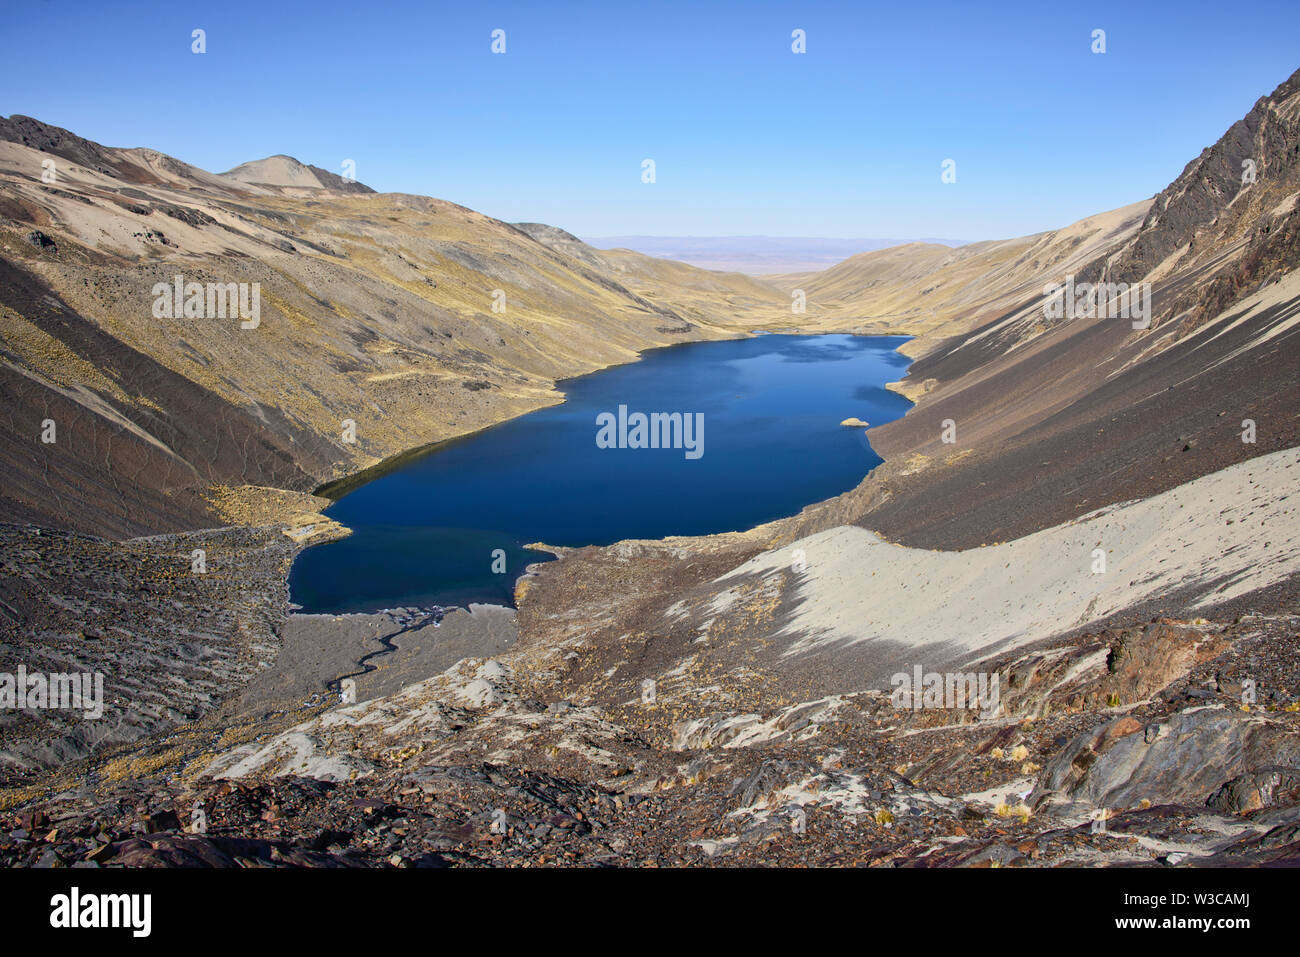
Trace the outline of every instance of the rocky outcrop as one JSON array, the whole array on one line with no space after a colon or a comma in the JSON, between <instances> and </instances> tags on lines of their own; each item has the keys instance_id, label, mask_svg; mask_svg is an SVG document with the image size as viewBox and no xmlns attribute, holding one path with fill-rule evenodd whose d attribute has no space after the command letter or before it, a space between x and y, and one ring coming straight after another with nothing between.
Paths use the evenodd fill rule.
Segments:
<instances>
[{"instance_id":1,"label":"rocky outcrop","mask_svg":"<svg viewBox=\"0 0 1300 957\"><path fill-rule=\"evenodd\" d=\"M1232 813L1272 806L1272 796L1284 797L1300 778L1300 731L1292 721L1280 721L1214 704L1179 712L1166 721L1144 725L1129 715L1118 718L1073 740L1047 765L1035 790L1036 801L1063 799L1086 802L1089 807L1132 808L1142 804L1207 805Z\"/></svg>"},{"instance_id":2,"label":"rocky outcrop","mask_svg":"<svg viewBox=\"0 0 1300 957\"><path fill-rule=\"evenodd\" d=\"M1276 270L1288 270L1297 264L1295 205L1300 188L1300 70L1267 96L1261 97L1247 115L1232 125L1218 141L1189 163L1180 176L1156 196L1138 232L1118 250L1111 251L1080 272L1080 280L1130 282L1148 278L1167 281L1171 293L1162 298L1155 324L1195 309L1184 328L1187 333L1234 304ZM1194 281L1176 281L1180 275L1195 276ZM1244 257L1241 247L1248 243L1250 248Z\"/></svg>"}]
</instances>

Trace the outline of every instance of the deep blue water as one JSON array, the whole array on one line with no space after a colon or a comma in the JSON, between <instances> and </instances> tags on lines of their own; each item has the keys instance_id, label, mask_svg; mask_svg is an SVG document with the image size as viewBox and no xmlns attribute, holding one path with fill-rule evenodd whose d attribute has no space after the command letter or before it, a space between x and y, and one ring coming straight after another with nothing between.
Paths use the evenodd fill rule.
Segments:
<instances>
[{"instance_id":1,"label":"deep blue water","mask_svg":"<svg viewBox=\"0 0 1300 957\"><path fill-rule=\"evenodd\" d=\"M571 546L745 529L853 488L879 461L861 429L838 425L852 415L876 425L901 417L911 403L882 386L901 377L910 360L895 351L906 337L766 335L744 340L687 344L646 352L639 361L559 383L567 401L440 446L345 494L325 513L353 530L350 538L304 550L289 575L292 599L309 612L361 611L406 605L463 604L472 601L512 604L513 583L528 564L551 556L520 547L532 542ZM621 404L629 411L703 414L702 455L688 459L686 448L602 448L597 445L597 415L617 412ZM505 551L505 573L493 572L495 548Z\"/></svg>"}]
</instances>

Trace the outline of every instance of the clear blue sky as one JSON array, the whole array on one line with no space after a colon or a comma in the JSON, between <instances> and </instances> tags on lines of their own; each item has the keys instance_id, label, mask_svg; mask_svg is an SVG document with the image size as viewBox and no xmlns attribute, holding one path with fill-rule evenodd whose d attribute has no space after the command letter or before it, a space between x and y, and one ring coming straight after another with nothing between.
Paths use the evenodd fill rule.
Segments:
<instances>
[{"instance_id":1,"label":"clear blue sky","mask_svg":"<svg viewBox=\"0 0 1300 957\"><path fill-rule=\"evenodd\" d=\"M215 172L278 152L339 172L344 159L355 159L358 179L377 189L435 195L510 221L543 221L583 234L1006 237L1046 229L1150 196L1300 65L1300 2L1024 3L845 3L633 3L327 2L102 3L79 0L23 0L4 5L0 114L26 113L112 146L150 146ZM192 29L206 29L207 53L191 54ZM957 183L940 183L941 162L956 159ZM807 31L807 54L790 52L794 28ZM657 161L657 183L640 182L644 158ZM504 28L508 52L494 56L490 33ZM1090 52L1094 28L1106 30L1107 53Z\"/></svg>"}]
</instances>

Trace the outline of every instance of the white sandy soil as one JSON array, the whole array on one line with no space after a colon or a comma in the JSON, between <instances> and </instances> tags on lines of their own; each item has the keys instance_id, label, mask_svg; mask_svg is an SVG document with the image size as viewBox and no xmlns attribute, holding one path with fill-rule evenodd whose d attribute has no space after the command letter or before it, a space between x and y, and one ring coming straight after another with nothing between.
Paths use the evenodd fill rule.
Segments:
<instances>
[{"instance_id":1,"label":"white sandy soil","mask_svg":"<svg viewBox=\"0 0 1300 957\"><path fill-rule=\"evenodd\" d=\"M1235 465L1149 499L1113 506L1012 542L954 553L898 546L859 526L840 526L757 557L718 579L719 584L740 576L782 574L796 566L795 550L803 550L806 567L788 594L796 607L780 633L790 640L785 656L805 654L830 646L886 640L914 648L943 641L964 652L992 651L1028 644L1101 619L1143 601L1191 588L1195 607L1205 607L1281 581L1300 570L1300 449L1288 449ZM733 597L730 588L714 601L721 612ZM1105 553L1105 572L1094 573L1098 549Z\"/></svg>"}]
</instances>

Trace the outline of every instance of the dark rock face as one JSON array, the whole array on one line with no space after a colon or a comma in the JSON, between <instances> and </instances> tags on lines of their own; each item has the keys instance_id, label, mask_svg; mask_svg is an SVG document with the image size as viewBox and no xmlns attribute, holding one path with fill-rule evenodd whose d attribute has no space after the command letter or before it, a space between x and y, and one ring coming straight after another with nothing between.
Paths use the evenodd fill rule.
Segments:
<instances>
[{"instance_id":1,"label":"dark rock face","mask_svg":"<svg viewBox=\"0 0 1300 957\"><path fill-rule=\"evenodd\" d=\"M1300 255L1293 242L1261 239L1287 222L1273 223L1271 210L1286 195L1300 188L1300 116L1293 103L1300 94L1300 71L1295 72L1269 96L1260 98L1247 115L1233 125L1215 144L1205 149L1154 201L1137 235L1119 255L1109 253L1081 271L1081 278L1091 281L1136 282L1185 245L1180 265L1199 265L1219 254L1227 241L1247 239L1270 250L1256 255L1292 269ZM1236 299L1223 286L1200 305L1212 315L1228 307ZM1194 298L1186 294L1170 298L1160 312L1165 316L1178 314ZM1239 281L1227 287L1240 294L1251 290L1248 282ZM1284 216L1294 219L1294 209Z\"/></svg>"},{"instance_id":2,"label":"dark rock face","mask_svg":"<svg viewBox=\"0 0 1300 957\"><path fill-rule=\"evenodd\" d=\"M111 150L59 127L44 123L31 117L16 114L8 118L0 117L0 140L18 143L62 158L70 162L112 175L122 175L135 182L154 180L152 176L144 176L141 168L122 163Z\"/></svg>"},{"instance_id":3,"label":"dark rock face","mask_svg":"<svg viewBox=\"0 0 1300 957\"><path fill-rule=\"evenodd\" d=\"M1226 811L1240 788L1222 784L1281 763L1300 775L1300 736L1260 724L1242 713L1216 706L1181 712L1168 721L1145 727L1130 717L1120 718L1072 741L1045 769L1041 783L1042 794L1054 793L1101 807L1132 807L1144 800L1159 804L1203 805L1224 786L1229 791L1216 800Z\"/></svg>"},{"instance_id":4,"label":"dark rock face","mask_svg":"<svg viewBox=\"0 0 1300 957\"><path fill-rule=\"evenodd\" d=\"M38 249L51 248L58 249L55 243L49 236L38 230L33 230L26 235L26 241Z\"/></svg>"},{"instance_id":5,"label":"dark rock face","mask_svg":"<svg viewBox=\"0 0 1300 957\"><path fill-rule=\"evenodd\" d=\"M1286 806L1300 804L1300 769L1274 767L1248 773L1229 781L1213 793L1207 801L1208 807L1232 814L1242 814L1277 805Z\"/></svg>"},{"instance_id":6,"label":"dark rock face","mask_svg":"<svg viewBox=\"0 0 1300 957\"><path fill-rule=\"evenodd\" d=\"M163 203L156 203L154 208L163 213L197 228L207 225L216 224L216 220L200 210Z\"/></svg>"},{"instance_id":7,"label":"dark rock face","mask_svg":"<svg viewBox=\"0 0 1300 957\"><path fill-rule=\"evenodd\" d=\"M1181 298L1174 308L1191 307L1194 313L1184 325L1185 334L1189 334L1242 298L1260 290L1300 265L1300 206L1296 206L1284 215L1266 217L1252 232L1244 256L1230 268L1224 270L1202 289Z\"/></svg>"}]
</instances>

